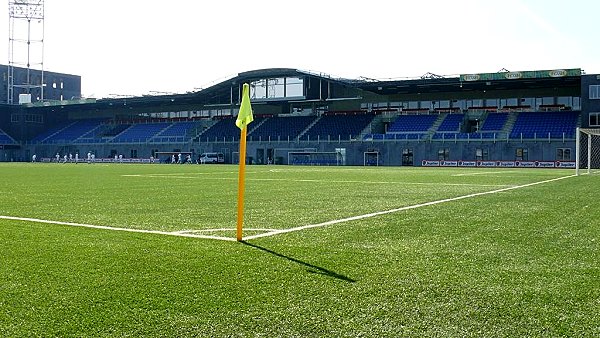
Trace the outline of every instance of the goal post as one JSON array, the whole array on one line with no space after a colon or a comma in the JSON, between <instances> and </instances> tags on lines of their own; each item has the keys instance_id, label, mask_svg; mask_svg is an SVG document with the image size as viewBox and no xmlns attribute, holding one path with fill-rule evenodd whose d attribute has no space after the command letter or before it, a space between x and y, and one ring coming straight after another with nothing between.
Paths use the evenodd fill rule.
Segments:
<instances>
[{"instance_id":1,"label":"goal post","mask_svg":"<svg viewBox=\"0 0 600 338\"><path fill-rule=\"evenodd\" d=\"M587 173L590 174L593 169L600 169L600 128L593 129L589 128L577 128L576 137L576 175L580 175L581 169L587 169Z\"/></svg>"},{"instance_id":2,"label":"goal post","mask_svg":"<svg viewBox=\"0 0 600 338\"><path fill-rule=\"evenodd\" d=\"M288 152L288 165L315 165L338 166L343 164L342 162L343 158L341 153L336 151L337 152Z\"/></svg>"},{"instance_id":3,"label":"goal post","mask_svg":"<svg viewBox=\"0 0 600 338\"><path fill-rule=\"evenodd\" d=\"M363 153L363 165L366 166L379 166L380 159L379 152L377 151L367 151Z\"/></svg>"}]
</instances>

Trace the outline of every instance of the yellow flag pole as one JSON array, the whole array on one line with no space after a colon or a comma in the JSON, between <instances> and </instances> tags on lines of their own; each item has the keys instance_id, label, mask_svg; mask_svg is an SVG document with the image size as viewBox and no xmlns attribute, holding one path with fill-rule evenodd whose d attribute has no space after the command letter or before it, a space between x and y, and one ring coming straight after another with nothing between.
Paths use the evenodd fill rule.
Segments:
<instances>
[{"instance_id":1,"label":"yellow flag pole","mask_svg":"<svg viewBox=\"0 0 600 338\"><path fill-rule=\"evenodd\" d=\"M240 136L239 163L238 193L237 222L237 230L236 235L237 241L242 241L243 224L244 208L244 201L245 179L246 146L247 126L245 126L241 129Z\"/></svg>"}]
</instances>

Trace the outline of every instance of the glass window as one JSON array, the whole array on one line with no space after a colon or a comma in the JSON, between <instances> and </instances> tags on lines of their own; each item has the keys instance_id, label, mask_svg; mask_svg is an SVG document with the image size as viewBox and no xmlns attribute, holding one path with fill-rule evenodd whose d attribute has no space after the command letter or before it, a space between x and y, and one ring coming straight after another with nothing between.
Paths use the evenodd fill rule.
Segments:
<instances>
[{"instance_id":1,"label":"glass window","mask_svg":"<svg viewBox=\"0 0 600 338\"><path fill-rule=\"evenodd\" d=\"M571 149L569 148L557 148L556 159L556 160L561 161L570 161L571 159Z\"/></svg>"},{"instance_id":2,"label":"glass window","mask_svg":"<svg viewBox=\"0 0 600 338\"><path fill-rule=\"evenodd\" d=\"M528 149L524 148L518 148L517 147L516 152L515 160L520 161L527 161L528 159Z\"/></svg>"},{"instance_id":3,"label":"glass window","mask_svg":"<svg viewBox=\"0 0 600 338\"><path fill-rule=\"evenodd\" d=\"M472 107L482 107L483 105L483 100L479 99L475 99L467 101L467 104L469 108Z\"/></svg>"},{"instance_id":4,"label":"glass window","mask_svg":"<svg viewBox=\"0 0 600 338\"><path fill-rule=\"evenodd\" d=\"M543 97L542 100L542 104L545 105L553 105L554 103L554 97Z\"/></svg>"},{"instance_id":5,"label":"glass window","mask_svg":"<svg viewBox=\"0 0 600 338\"><path fill-rule=\"evenodd\" d=\"M489 154L488 149L478 148L476 150L476 160L489 160Z\"/></svg>"},{"instance_id":6,"label":"glass window","mask_svg":"<svg viewBox=\"0 0 600 338\"><path fill-rule=\"evenodd\" d=\"M265 79L256 81L250 83L250 95L251 99L263 99L267 98L266 81Z\"/></svg>"},{"instance_id":7,"label":"glass window","mask_svg":"<svg viewBox=\"0 0 600 338\"><path fill-rule=\"evenodd\" d=\"M572 97L568 96L570 97L558 97L557 100L557 104L562 105L563 105L566 107L572 107Z\"/></svg>"},{"instance_id":8,"label":"glass window","mask_svg":"<svg viewBox=\"0 0 600 338\"><path fill-rule=\"evenodd\" d=\"M521 104L522 106L526 106L535 107L535 98L521 98Z\"/></svg>"},{"instance_id":9,"label":"glass window","mask_svg":"<svg viewBox=\"0 0 600 338\"><path fill-rule=\"evenodd\" d=\"M535 100L535 104L534 108L539 111L540 105L544 104L542 102L542 98L536 98Z\"/></svg>"},{"instance_id":10,"label":"glass window","mask_svg":"<svg viewBox=\"0 0 600 338\"><path fill-rule=\"evenodd\" d=\"M590 85L589 88L589 99L600 99L600 85Z\"/></svg>"},{"instance_id":11,"label":"glass window","mask_svg":"<svg viewBox=\"0 0 600 338\"><path fill-rule=\"evenodd\" d=\"M572 109L575 110L581 110L581 98L579 97L573 97L573 102Z\"/></svg>"},{"instance_id":12,"label":"glass window","mask_svg":"<svg viewBox=\"0 0 600 338\"><path fill-rule=\"evenodd\" d=\"M288 97L300 97L304 96L303 87L303 79L301 78L293 77L289 77L287 78L286 79L286 92L285 96Z\"/></svg>"},{"instance_id":13,"label":"glass window","mask_svg":"<svg viewBox=\"0 0 600 338\"><path fill-rule=\"evenodd\" d=\"M466 109L466 101L464 100L452 100L452 107L455 108L460 108L462 110Z\"/></svg>"},{"instance_id":14,"label":"glass window","mask_svg":"<svg viewBox=\"0 0 600 338\"><path fill-rule=\"evenodd\" d=\"M439 102L439 108L445 109L450 108L450 101L448 100L442 100L440 101Z\"/></svg>"},{"instance_id":15,"label":"glass window","mask_svg":"<svg viewBox=\"0 0 600 338\"><path fill-rule=\"evenodd\" d=\"M422 109L426 109L431 110L432 108L432 102L430 101L421 101L420 104L420 108Z\"/></svg>"},{"instance_id":16,"label":"glass window","mask_svg":"<svg viewBox=\"0 0 600 338\"><path fill-rule=\"evenodd\" d=\"M589 125L590 127L594 126L595 127L600 126L600 112L591 112L589 115Z\"/></svg>"},{"instance_id":17,"label":"glass window","mask_svg":"<svg viewBox=\"0 0 600 338\"><path fill-rule=\"evenodd\" d=\"M496 99L486 99L485 102L485 106L488 107L497 107L498 105L498 100Z\"/></svg>"},{"instance_id":18,"label":"glass window","mask_svg":"<svg viewBox=\"0 0 600 338\"><path fill-rule=\"evenodd\" d=\"M271 79L267 79L267 97L270 98L281 98L285 97L285 79L283 78L269 78Z\"/></svg>"},{"instance_id":19,"label":"glass window","mask_svg":"<svg viewBox=\"0 0 600 338\"><path fill-rule=\"evenodd\" d=\"M442 148L438 150L438 160L442 161L450 159L449 158L449 149L447 148Z\"/></svg>"},{"instance_id":20,"label":"glass window","mask_svg":"<svg viewBox=\"0 0 600 338\"><path fill-rule=\"evenodd\" d=\"M408 108L411 109L417 109L418 107L418 101L411 101L409 102L408 103Z\"/></svg>"}]
</instances>

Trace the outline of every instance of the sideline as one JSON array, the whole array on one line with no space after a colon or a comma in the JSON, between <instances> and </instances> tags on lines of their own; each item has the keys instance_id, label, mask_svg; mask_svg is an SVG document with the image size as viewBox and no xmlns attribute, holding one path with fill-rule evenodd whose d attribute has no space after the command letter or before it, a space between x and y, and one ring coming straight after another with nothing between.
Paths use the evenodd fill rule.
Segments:
<instances>
[{"instance_id":1,"label":"sideline","mask_svg":"<svg viewBox=\"0 0 600 338\"><path fill-rule=\"evenodd\" d=\"M56 221L33 218L28 218L8 216L0 215L0 219L41 223L63 225L81 227L98 229L129 232L155 234L172 236L210 239L228 241L235 241L235 238L231 238L216 236L204 235L200 235L183 231L168 232L155 230L134 229L128 228L123 228L79 223Z\"/></svg>"}]
</instances>

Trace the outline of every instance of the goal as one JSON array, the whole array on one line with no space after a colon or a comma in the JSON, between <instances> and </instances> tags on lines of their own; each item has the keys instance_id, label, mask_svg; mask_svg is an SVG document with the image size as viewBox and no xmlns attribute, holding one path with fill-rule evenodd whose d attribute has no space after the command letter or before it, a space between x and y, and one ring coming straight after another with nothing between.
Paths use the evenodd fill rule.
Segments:
<instances>
[{"instance_id":1,"label":"goal","mask_svg":"<svg viewBox=\"0 0 600 338\"><path fill-rule=\"evenodd\" d=\"M600 128L595 129L577 128L576 141L576 175L580 174L581 169L587 169L588 174L592 173L592 169L600 169Z\"/></svg>"},{"instance_id":2,"label":"goal","mask_svg":"<svg viewBox=\"0 0 600 338\"><path fill-rule=\"evenodd\" d=\"M327 166L334 165L342 165L342 154L339 152L288 152L288 165L323 165Z\"/></svg>"}]
</instances>

